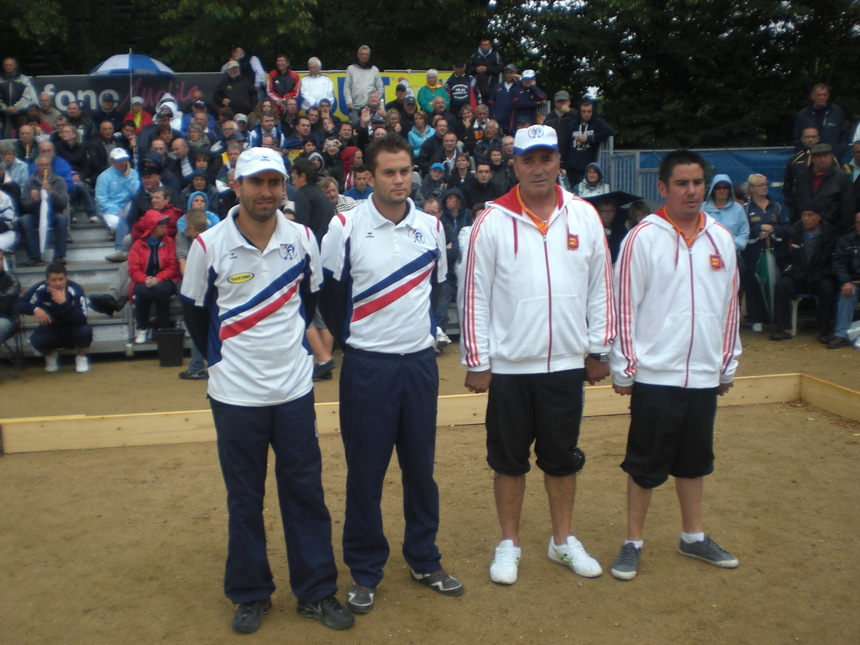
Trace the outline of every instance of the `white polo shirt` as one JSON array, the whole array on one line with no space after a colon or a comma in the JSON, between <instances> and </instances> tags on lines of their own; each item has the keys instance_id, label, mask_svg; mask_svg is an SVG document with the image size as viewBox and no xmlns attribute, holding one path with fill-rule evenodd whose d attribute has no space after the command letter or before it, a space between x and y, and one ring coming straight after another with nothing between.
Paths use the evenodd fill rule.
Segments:
<instances>
[{"instance_id":1,"label":"white polo shirt","mask_svg":"<svg viewBox=\"0 0 860 645\"><path fill-rule=\"evenodd\" d=\"M279 404L300 398L312 389L313 360L305 341L305 321L300 289L310 293L318 291L322 281L316 240L308 228L290 221L278 210L275 231L262 253L242 235L234 222L239 210L237 205L229 213L226 219L198 236L189 250L181 296L199 307L210 307L210 319L208 345L208 395L217 401L234 405L254 407Z\"/></svg>"},{"instance_id":2,"label":"white polo shirt","mask_svg":"<svg viewBox=\"0 0 860 645\"><path fill-rule=\"evenodd\" d=\"M396 225L378 212L371 197L353 210L337 214L330 222L328 231L322 242L322 263L327 276L330 271L334 280L347 283L348 288L346 344L354 348L369 351L394 354L413 353L432 347L435 336L435 324L431 304L431 287L434 282L443 283L447 270L444 231L439 220L417 209L410 198L408 215Z\"/></svg>"}]
</instances>

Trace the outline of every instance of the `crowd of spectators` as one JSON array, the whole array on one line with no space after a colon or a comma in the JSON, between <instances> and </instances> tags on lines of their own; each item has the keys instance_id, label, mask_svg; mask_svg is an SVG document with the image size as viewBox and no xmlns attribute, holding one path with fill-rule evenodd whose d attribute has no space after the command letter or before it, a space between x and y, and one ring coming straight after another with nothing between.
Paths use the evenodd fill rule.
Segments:
<instances>
[{"instance_id":1,"label":"crowd of spectators","mask_svg":"<svg viewBox=\"0 0 860 645\"><path fill-rule=\"evenodd\" d=\"M185 210L204 211L210 226L224 218L236 203L231 180L238 156L250 146L278 150L292 176L283 211L320 232L336 210L341 213L372 194L362 152L370 141L394 132L408 142L414 154L412 201L441 218L449 245L450 287L456 284L460 232L487 203L506 193L518 182L512 170L514 132L544 122L558 132L563 187L593 203L602 218L614 258L623 236L649 208L642 202L619 202L596 159L601 145L615 132L597 113L597 100L584 96L573 107L569 90L559 89L552 98L539 86L536 71L505 62L487 38L470 57L452 59L453 74L443 79L435 68L426 71L426 83L417 89L398 83L393 101L383 103L384 87L368 46L361 46L347 71L342 93L348 119L333 115L334 88L316 56L306 61L309 73L300 80L286 54L278 55L270 72L242 46L234 45L212 97L197 91L183 104L165 93L150 114L140 97L131 97L129 111L121 115L110 92L102 95L98 111L88 115L80 103L70 102L65 113L56 109L49 94L38 95L31 80L19 72L14 58L4 59L0 96L5 141L0 146L0 242L6 252L23 243L29 266L44 265L40 221L52 223L54 262L64 263L68 223L75 225L79 216L104 224L114 241L115 251L106 257L136 277L121 276L109 294L97 294L95 308L110 314L122 308L126 295L157 304L156 327L169 324L163 303L176 288L146 284L153 281L175 283L180 273L175 261L166 266L161 256L175 254L173 241ZM766 179L756 173L742 186L733 186L727 174L715 174L704 208L734 234L751 327L760 332L767 321L775 324L774 340L790 339L795 331L786 319L793 300L806 294L818 297L819 339L833 348L847 343L844 321L834 321L836 294L845 313L858 294L857 239L856 213L860 198L860 124L851 129L842 110L830 101L830 88L819 83L812 88L809 105L797 114L793 133L797 152L786 165L783 186L785 209L768 196ZM774 248L780 269L773 304L764 301L755 274L764 249ZM438 346L446 345L447 310L454 294L449 288L437 299ZM146 342L150 323L141 312L135 340ZM850 149L851 159L843 168L838 161Z\"/></svg>"}]
</instances>

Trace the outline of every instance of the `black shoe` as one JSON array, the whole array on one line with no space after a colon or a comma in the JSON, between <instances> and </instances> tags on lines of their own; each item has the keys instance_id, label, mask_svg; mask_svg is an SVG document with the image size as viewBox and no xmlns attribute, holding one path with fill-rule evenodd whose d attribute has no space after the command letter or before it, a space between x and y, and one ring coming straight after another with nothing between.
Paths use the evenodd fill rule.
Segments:
<instances>
[{"instance_id":1,"label":"black shoe","mask_svg":"<svg viewBox=\"0 0 860 645\"><path fill-rule=\"evenodd\" d=\"M333 377L332 372L336 365L334 358L324 363L315 363L313 371L313 378L316 379L328 380Z\"/></svg>"},{"instance_id":2,"label":"black shoe","mask_svg":"<svg viewBox=\"0 0 860 645\"><path fill-rule=\"evenodd\" d=\"M826 345L830 343L830 342L833 338L831 335L827 334L819 334L818 338L818 342Z\"/></svg>"},{"instance_id":3,"label":"black shoe","mask_svg":"<svg viewBox=\"0 0 860 645\"><path fill-rule=\"evenodd\" d=\"M429 574L423 574L417 573L414 569L410 569L412 577L414 580L430 587L441 594L449 596L458 596L463 594L464 590L464 586L459 580L447 573L444 569L440 569L433 573Z\"/></svg>"},{"instance_id":4,"label":"black shoe","mask_svg":"<svg viewBox=\"0 0 860 645\"><path fill-rule=\"evenodd\" d=\"M794 336L790 333L785 331L781 331L771 334L770 339L776 341L790 340Z\"/></svg>"},{"instance_id":5,"label":"black shoe","mask_svg":"<svg viewBox=\"0 0 860 645\"><path fill-rule=\"evenodd\" d=\"M191 372L186 369L178 374L178 377L183 380L208 380L208 375L206 369L199 371L195 372Z\"/></svg>"},{"instance_id":6,"label":"black shoe","mask_svg":"<svg viewBox=\"0 0 860 645\"><path fill-rule=\"evenodd\" d=\"M367 587L356 584L350 590L347 595L347 606L352 613L364 614L369 613L373 608L375 596L375 587Z\"/></svg>"},{"instance_id":7,"label":"black shoe","mask_svg":"<svg viewBox=\"0 0 860 645\"><path fill-rule=\"evenodd\" d=\"M339 602L334 594L333 594L319 601L310 603L298 603L297 608L297 612L306 617L318 620L328 627L335 630L342 630L351 627L354 623L355 619L353 615Z\"/></svg>"},{"instance_id":8,"label":"black shoe","mask_svg":"<svg viewBox=\"0 0 860 645\"><path fill-rule=\"evenodd\" d=\"M55 256L53 259L53 263L57 263L65 265L66 263L66 258L63 256Z\"/></svg>"},{"instance_id":9,"label":"black shoe","mask_svg":"<svg viewBox=\"0 0 860 645\"><path fill-rule=\"evenodd\" d=\"M114 313L120 309L114 297L109 294L96 294L89 297L90 306L94 311L113 317Z\"/></svg>"},{"instance_id":10,"label":"black shoe","mask_svg":"<svg viewBox=\"0 0 860 645\"><path fill-rule=\"evenodd\" d=\"M840 336L832 336L827 346L828 349L837 349L848 346L851 344L848 338Z\"/></svg>"},{"instance_id":11,"label":"black shoe","mask_svg":"<svg viewBox=\"0 0 860 645\"><path fill-rule=\"evenodd\" d=\"M233 616L232 623L233 630L240 633L254 633L260 628L262 620L262 616L268 614L272 606L270 599L240 603Z\"/></svg>"},{"instance_id":12,"label":"black shoe","mask_svg":"<svg viewBox=\"0 0 860 645\"><path fill-rule=\"evenodd\" d=\"M35 258L31 258L23 262L23 266L28 267L35 267L42 266L45 264L41 257L37 257Z\"/></svg>"}]
</instances>

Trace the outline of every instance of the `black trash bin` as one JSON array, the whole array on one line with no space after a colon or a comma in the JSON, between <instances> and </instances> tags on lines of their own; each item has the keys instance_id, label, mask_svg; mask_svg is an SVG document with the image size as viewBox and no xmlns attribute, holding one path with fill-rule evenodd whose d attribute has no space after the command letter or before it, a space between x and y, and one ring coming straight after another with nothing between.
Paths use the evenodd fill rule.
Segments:
<instances>
[{"instance_id":1,"label":"black trash bin","mask_svg":"<svg viewBox=\"0 0 860 645\"><path fill-rule=\"evenodd\" d=\"M163 329L155 331L155 339L158 353L159 363L161 367L173 367L182 366L183 362L183 345L185 334L185 329Z\"/></svg>"}]
</instances>

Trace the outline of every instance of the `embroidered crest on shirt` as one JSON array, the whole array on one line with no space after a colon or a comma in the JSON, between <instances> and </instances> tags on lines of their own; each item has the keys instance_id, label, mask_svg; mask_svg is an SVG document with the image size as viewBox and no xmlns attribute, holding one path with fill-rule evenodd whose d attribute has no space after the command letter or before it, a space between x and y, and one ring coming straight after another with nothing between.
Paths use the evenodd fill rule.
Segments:
<instances>
[{"instance_id":1,"label":"embroidered crest on shirt","mask_svg":"<svg viewBox=\"0 0 860 645\"><path fill-rule=\"evenodd\" d=\"M723 260L721 256L717 254L710 254L710 260L711 268L714 270L720 270L724 268Z\"/></svg>"},{"instance_id":2,"label":"embroidered crest on shirt","mask_svg":"<svg viewBox=\"0 0 860 645\"><path fill-rule=\"evenodd\" d=\"M415 243L419 244L423 243L424 239L423 234L417 229L412 229L409 234L410 239Z\"/></svg>"},{"instance_id":3,"label":"embroidered crest on shirt","mask_svg":"<svg viewBox=\"0 0 860 645\"><path fill-rule=\"evenodd\" d=\"M288 260L292 260L296 258L296 250L294 244L282 244L279 249L279 254L283 259Z\"/></svg>"},{"instance_id":4,"label":"embroidered crest on shirt","mask_svg":"<svg viewBox=\"0 0 860 645\"><path fill-rule=\"evenodd\" d=\"M568 234L568 238L567 245L569 250L577 250L579 246L579 236L574 234Z\"/></svg>"}]
</instances>

